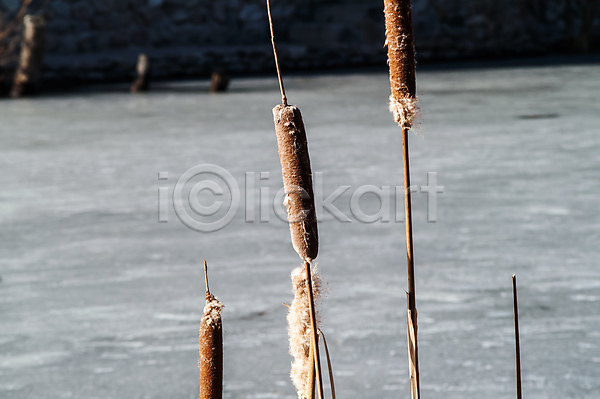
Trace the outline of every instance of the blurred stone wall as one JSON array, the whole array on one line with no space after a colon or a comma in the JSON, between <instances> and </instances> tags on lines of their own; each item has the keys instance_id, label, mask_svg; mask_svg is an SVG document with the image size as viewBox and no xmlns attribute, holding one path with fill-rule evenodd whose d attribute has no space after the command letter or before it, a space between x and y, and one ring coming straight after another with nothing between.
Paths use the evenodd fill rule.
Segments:
<instances>
[{"instance_id":1,"label":"blurred stone wall","mask_svg":"<svg viewBox=\"0 0 600 399\"><path fill-rule=\"evenodd\" d=\"M154 74L158 76L190 76L208 73L218 67L234 72L251 72L271 70L273 66L265 2L261 0L47 0L47 53L44 76L48 79L69 79L75 81L131 79L138 52L147 52L153 60ZM590 14L590 7L600 0L413 0L413 14L418 60L465 59L533 55L554 52L573 46L582 50L587 43L579 36L585 29L585 13ZM385 64L382 0L272 0L274 23L284 69L305 69L330 67ZM600 35L600 5L596 5L589 26L592 48ZM19 0L1 0L5 10L13 6Z\"/></svg>"}]
</instances>

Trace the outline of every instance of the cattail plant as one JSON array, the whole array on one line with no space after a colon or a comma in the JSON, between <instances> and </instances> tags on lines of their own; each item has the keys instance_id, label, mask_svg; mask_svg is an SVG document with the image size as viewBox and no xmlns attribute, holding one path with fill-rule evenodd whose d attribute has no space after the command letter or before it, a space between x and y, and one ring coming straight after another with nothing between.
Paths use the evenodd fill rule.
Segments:
<instances>
[{"instance_id":1,"label":"cattail plant","mask_svg":"<svg viewBox=\"0 0 600 399\"><path fill-rule=\"evenodd\" d=\"M207 265L205 260L204 267L206 291L204 313L200 323L199 337L200 349L200 358L199 362L200 370L200 399L222 399L223 377L223 333L221 315L220 313L224 306L217 298L210 293L208 282L207 269Z\"/></svg>"},{"instance_id":2,"label":"cattail plant","mask_svg":"<svg viewBox=\"0 0 600 399\"><path fill-rule=\"evenodd\" d=\"M407 297L407 326L409 365L411 392L411 399L420 399L420 390L417 333L417 317L414 268L411 201L408 141L408 131L411 127L417 111L416 100L415 54L410 0L384 0L384 8L386 32L386 44L388 48L388 57L391 91L389 106L395 120L402 130L404 183L405 193L405 213L407 256L408 286Z\"/></svg>"},{"instance_id":3,"label":"cattail plant","mask_svg":"<svg viewBox=\"0 0 600 399\"><path fill-rule=\"evenodd\" d=\"M317 321L314 303L314 297L318 295L319 280L315 270L311 270L311 263L318 255L318 238L317 223L312 183L312 175L305 128L299 108L288 104L283 84L275 42L270 4L267 0L267 8L270 26L271 38L282 99L282 103L273 109L274 120L282 171L292 246L304 262L304 268L297 268L292 274L295 297L288 316L290 344L290 353L294 358L291 375L300 399L313 399L312 379L314 374L320 399L323 398L323 389L319 354Z\"/></svg>"}]
</instances>

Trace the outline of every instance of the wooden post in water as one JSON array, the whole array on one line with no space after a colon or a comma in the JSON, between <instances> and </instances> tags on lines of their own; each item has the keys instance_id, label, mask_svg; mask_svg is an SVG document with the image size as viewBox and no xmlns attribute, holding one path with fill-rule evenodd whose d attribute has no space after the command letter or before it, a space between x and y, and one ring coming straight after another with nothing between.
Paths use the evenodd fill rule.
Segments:
<instances>
[{"instance_id":1,"label":"wooden post in water","mask_svg":"<svg viewBox=\"0 0 600 399\"><path fill-rule=\"evenodd\" d=\"M217 70L212 73L211 77L210 92L223 92L227 91L230 82L230 78L223 70Z\"/></svg>"},{"instance_id":2,"label":"wooden post in water","mask_svg":"<svg viewBox=\"0 0 600 399\"><path fill-rule=\"evenodd\" d=\"M44 47L45 22L43 17L38 15L25 15L24 20L24 30L18 67L15 74L13 84L10 95L14 98L35 93L39 90L39 86Z\"/></svg>"},{"instance_id":3,"label":"wooden post in water","mask_svg":"<svg viewBox=\"0 0 600 399\"><path fill-rule=\"evenodd\" d=\"M143 53L138 55L138 60L136 66L137 78L133 83L130 89L132 93L147 91L149 88L150 79L151 75L151 63L149 57Z\"/></svg>"}]
</instances>

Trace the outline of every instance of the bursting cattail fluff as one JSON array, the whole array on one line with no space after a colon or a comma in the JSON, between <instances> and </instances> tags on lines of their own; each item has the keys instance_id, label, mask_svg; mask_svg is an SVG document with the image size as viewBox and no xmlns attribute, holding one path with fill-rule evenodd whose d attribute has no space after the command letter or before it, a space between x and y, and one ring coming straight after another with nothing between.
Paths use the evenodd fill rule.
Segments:
<instances>
[{"instance_id":1,"label":"bursting cattail fluff","mask_svg":"<svg viewBox=\"0 0 600 399\"><path fill-rule=\"evenodd\" d=\"M296 106L280 104L275 107L273 111L285 192L285 204L287 205L288 219L293 247L303 260L310 262L316 258L318 253L318 234L312 182L312 175L305 129L300 111Z\"/></svg>"},{"instance_id":2,"label":"bursting cattail fluff","mask_svg":"<svg viewBox=\"0 0 600 399\"><path fill-rule=\"evenodd\" d=\"M309 372L311 365L310 359L311 335L311 326L308 291L305 268L301 266L292 271L291 276L294 295L287 318L288 323L289 349L290 353L294 358L291 369L290 376L297 391L299 399L306 399L309 395ZM318 298L321 292L321 280L315 266L311 270L311 277L314 297Z\"/></svg>"},{"instance_id":3,"label":"bursting cattail fluff","mask_svg":"<svg viewBox=\"0 0 600 399\"><path fill-rule=\"evenodd\" d=\"M384 0L385 27L386 43L388 50L388 62L390 74L391 93L389 106L395 120L402 129L410 129L418 111L416 95L415 60L414 38L412 25L411 6L409 0Z\"/></svg>"},{"instance_id":4,"label":"bursting cattail fluff","mask_svg":"<svg viewBox=\"0 0 600 399\"><path fill-rule=\"evenodd\" d=\"M200 339L200 360L199 364L200 368L200 399L222 399L223 373L223 333L221 315L221 311L224 305L220 302L211 294L207 292L205 303L204 314L201 320L199 337Z\"/></svg>"}]
</instances>

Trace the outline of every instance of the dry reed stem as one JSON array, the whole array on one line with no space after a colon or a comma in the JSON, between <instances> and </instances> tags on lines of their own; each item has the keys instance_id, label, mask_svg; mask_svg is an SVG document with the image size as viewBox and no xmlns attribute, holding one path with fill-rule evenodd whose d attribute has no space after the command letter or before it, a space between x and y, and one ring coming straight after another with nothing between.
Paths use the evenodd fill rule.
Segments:
<instances>
[{"instance_id":1,"label":"dry reed stem","mask_svg":"<svg viewBox=\"0 0 600 399\"><path fill-rule=\"evenodd\" d=\"M280 104L274 108L273 112L284 185L286 196L284 202L287 206L288 219L293 247L302 259L309 263L317 257L318 251L318 231L313 191L311 166L305 129L300 110L296 106Z\"/></svg>"},{"instance_id":2,"label":"dry reed stem","mask_svg":"<svg viewBox=\"0 0 600 399\"><path fill-rule=\"evenodd\" d=\"M280 67L277 50L276 47L272 17L271 13L270 0L266 0L267 4L268 17L269 23L270 28L271 40L274 56L280 90L282 97L282 104L285 106L288 106L282 77Z\"/></svg>"},{"instance_id":3,"label":"dry reed stem","mask_svg":"<svg viewBox=\"0 0 600 399\"><path fill-rule=\"evenodd\" d=\"M411 10L410 0L384 0L384 9L386 32L386 44L388 48L388 60L390 75L391 94L389 106L395 120L401 128L410 128L418 111L416 100L415 55Z\"/></svg>"},{"instance_id":4,"label":"dry reed stem","mask_svg":"<svg viewBox=\"0 0 600 399\"><path fill-rule=\"evenodd\" d=\"M200 369L200 399L222 399L223 377L223 335L221 315L221 311L224 306L220 301L210 293L208 285L207 266L205 260L204 264L206 291L204 314L200 323L199 339L200 345L200 359L199 363Z\"/></svg>"},{"instance_id":5,"label":"dry reed stem","mask_svg":"<svg viewBox=\"0 0 600 399\"><path fill-rule=\"evenodd\" d=\"M307 285L308 298L310 315L311 329L310 331L312 336L311 339L314 344L312 347L312 351L314 354L314 365L316 373L316 384L319 395L319 399L324 399L323 388L323 384L320 363L319 344L317 320L315 306L315 302L312 288L311 263L305 260L304 263L305 273Z\"/></svg>"},{"instance_id":6,"label":"dry reed stem","mask_svg":"<svg viewBox=\"0 0 600 399\"><path fill-rule=\"evenodd\" d=\"M515 350L516 372L516 381L517 399L522 399L521 372L521 360L520 345L519 322L518 306L517 291L517 285L516 276L517 275L513 274L512 279L513 301L514 320L515 338Z\"/></svg>"},{"instance_id":7,"label":"dry reed stem","mask_svg":"<svg viewBox=\"0 0 600 399\"><path fill-rule=\"evenodd\" d=\"M415 399L420 397L418 357L417 334L417 326L413 323L416 319L416 313L414 319L412 310L408 308L407 312L408 334L407 333L408 341L409 363L409 369L411 392L411 398Z\"/></svg>"},{"instance_id":8,"label":"dry reed stem","mask_svg":"<svg viewBox=\"0 0 600 399\"><path fill-rule=\"evenodd\" d=\"M316 374L315 361L314 352L315 354L314 348L315 344L313 339L311 335L311 339L309 353L309 366L307 385L307 399L314 399L316 379Z\"/></svg>"},{"instance_id":9,"label":"dry reed stem","mask_svg":"<svg viewBox=\"0 0 600 399\"><path fill-rule=\"evenodd\" d=\"M336 399L335 387L333 371L332 369L330 356L326 339L324 334L319 328L319 335L323 338L323 342L326 354L330 384L332 399Z\"/></svg>"},{"instance_id":10,"label":"dry reed stem","mask_svg":"<svg viewBox=\"0 0 600 399\"><path fill-rule=\"evenodd\" d=\"M420 399L420 383L417 334L418 325L417 321L416 294L414 268L414 253L412 219L412 206L411 202L410 181L409 153L408 148L408 129L402 129L403 153L403 164L405 195L405 225L406 229L407 261L408 289L407 294L407 315L408 319L407 328L410 381L411 385L411 399Z\"/></svg>"},{"instance_id":11,"label":"dry reed stem","mask_svg":"<svg viewBox=\"0 0 600 399\"><path fill-rule=\"evenodd\" d=\"M291 369L290 376L298 394L298 399L306 399L311 397L310 392L312 390L309 377L311 366L314 367L315 363L314 358L312 359L311 352L314 353L311 346L312 336L310 302L307 279L304 266L300 266L293 270L291 275L294 297L287 316L289 341L289 352L294 358ZM311 271L312 290L314 298L319 298L321 291L321 280L315 267L313 267Z\"/></svg>"}]
</instances>

